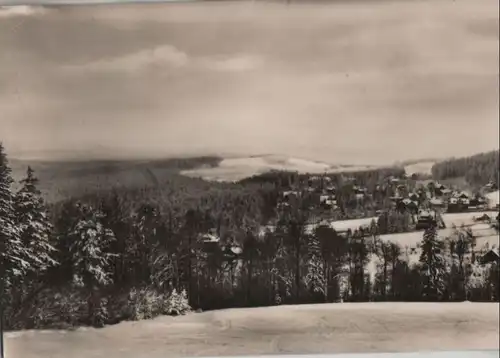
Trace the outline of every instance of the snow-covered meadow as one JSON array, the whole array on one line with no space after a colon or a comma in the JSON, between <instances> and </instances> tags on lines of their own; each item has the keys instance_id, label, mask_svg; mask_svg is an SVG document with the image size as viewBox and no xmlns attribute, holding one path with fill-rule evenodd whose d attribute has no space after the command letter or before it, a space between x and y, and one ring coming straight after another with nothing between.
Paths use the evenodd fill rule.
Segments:
<instances>
[{"instance_id":1,"label":"snow-covered meadow","mask_svg":"<svg viewBox=\"0 0 500 358\"><path fill-rule=\"evenodd\" d=\"M445 350L476 350L499 349L499 303L389 303L360 303L324 304L224 310L191 314L179 317L159 317L155 319L137 322L125 322L100 329L78 329L72 332L64 331L28 331L6 333L6 358L141 358L180 357L279 354L361 353Z\"/></svg>"}]
</instances>

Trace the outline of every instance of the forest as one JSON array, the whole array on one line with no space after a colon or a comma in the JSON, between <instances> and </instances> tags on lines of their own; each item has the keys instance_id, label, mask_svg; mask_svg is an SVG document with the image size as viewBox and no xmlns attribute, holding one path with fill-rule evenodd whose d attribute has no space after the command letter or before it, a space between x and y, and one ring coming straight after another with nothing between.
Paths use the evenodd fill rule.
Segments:
<instances>
[{"instance_id":1,"label":"forest","mask_svg":"<svg viewBox=\"0 0 500 358\"><path fill-rule=\"evenodd\" d=\"M0 247L1 303L6 329L51 328L66 328L84 325L100 327L126 320L146 319L165 314L180 315L190 311L306 303L382 301L499 301L499 263L484 263L476 254L476 239L468 228L456 228L450 237L441 237L435 224L423 231L418 264L411 263L401 246L382 240L380 234L412 230L407 213L392 210L387 197L394 194L390 186L383 187L387 177L402 176L404 171L390 168L349 174L358 183L379 194L366 202L355 200L353 184L340 174L331 175L331 180L339 189L339 220L373 215L381 209L384 213L372 223L369 236L354 232L346 236L325 225L318 225L311 233L305 229L317 212L313 204L316 193L305 192L287 206L279 206L282 191L300 187L309 177L305 175L275 172L250 178L237 183L212 183L199 179L174 177L155 186L107 188L49 203L43 199L36 173L30 167L15 190L6 150L0 144ZM369 262L374 257L378 259L375 271L369 271ZM271 223L275 230L262 230Z\"/></svg>"},{"instance_id":2,"label":"forest","mask_svg":"<svg viewBox=\"0 0 500 358\"><path fill-rule=\"evenodd\" d=\"M498 150L488 152L462 158L454 158L436 163L432 169L432 174L435 179L440 180L452 178L463 177L471 186L476 188L484 185L490 182L499 183L499 161L500 155Z\"/></svg>"}]
</instances>

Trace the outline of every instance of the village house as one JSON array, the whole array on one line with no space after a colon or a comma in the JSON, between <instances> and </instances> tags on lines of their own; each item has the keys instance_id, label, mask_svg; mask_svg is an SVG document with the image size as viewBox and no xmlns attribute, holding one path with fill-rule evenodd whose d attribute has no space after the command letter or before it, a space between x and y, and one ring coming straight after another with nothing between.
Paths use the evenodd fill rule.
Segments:
<instances>
[{"instance_id":1,"label":"village house","mask_svg":"<svg viewBox=\"0 0 500 358\"><path fill-rule=\"evenodd\" d=\"M458 198L460 203L464 205L470 205L470 198L468 194L465 192L463 191L459 193L457 197Z\"/></svg>"},{"instance_id":2,"label":"village house","mask_svg":"<svg viewBox=\"0 0 500 358\"><path fill-rule=\"evenodd\" d=\"M441 184L437 184L434 188L434 193L430 193L432 194L436 197L442 198L441 197L449 196L452 192L453 191L445 186L446 185Z\"/></svg>"},{"instance_id":3,"label":"village house","mask_svg":"<svg viewBox=\"0 0 500 358\"><path fill-rule=\"evenodd\" d=\"M284 191L283 194L283 198L285 201L289 201L292 198L297 198L299 195L300 194L296 191Z\"/></svg>"},{"instance_id":4,"label":"village house","mask_svg":"<svg viewBox=\"0 0 500 358\"><path fill-rule=\"evenodd\" d=\"M485 210L487 207L487 199L479 195L477 195L470 199L469 210L476 210L474 211L481 210Z\"/></svg>"},{"instance_id":5,"label":"village house","mask_svg":"<svg viewBox=\"0 0 500 358\"><path fill-rule=\"evenodd\" d=\"M471 205L471 201L470 197L468 193L461 191L463 192L453 192L452 196L449 198L448 203L448 212L464 212L469 210L469 206Z\"/></svg>"},{"instance_id":6,"label":"village house","mask_svg":"<svg viewBox=\"0 0 500 358\"><path fill-rule=\"evenodd\" d=\"M419 230L424 230L431 226L432 225L436 225L436 213L432 211L426 210L420 210L418 214L417 219L416 229Z\"/></svg>"},{"instance_id":7,"label":"village house","mask_svg":"<svg viewBox=\"0 0 500 358\"><path fill-rule=\"evenodd\" d=\"M499 249L491 249L483 255L482 256L480 260L481 264L495 263L499 264L500 262L500 256L498 250Z\"/></svg>"},{"instance_id":8,"label":"village house","mask_svg":"<svg viewBox=\"0 0 500 358\"><path fill-rule=\"evenodd\" d=\"M419 199L419 194L417 193L413 193L415 192L409 194L409 199L412 201L417 201L418 203Z\"/></svg>"},{"instance_id":9,"label":"village house","mask_svg":"<svg viewBox=\"0 0 500 358\"><path fill-rule=\"evenodd\" d=\"M200 235L200 241L206 244L215 243L219 243L220 241L220 237L216 234L216 230L215 229L211 229L210 232Z\"/></svg>"},{"instance_id":10,"label":"village house","mask_svg":"<svg viewBox=\"0 0 500 358\"><path fill-rule=\"evenodd\" d=\"M413 201L409 198L404 198L404 199L400 201L398 200L396 203L396 207L400 210L407 210L412 213L417 213L419 204L415 201Z\"/></svg>"},{"instance_id":11,"label":"village house","mask_svg":"<svg viewBox=\"0 0 500 358\"><path fill-rule=\"evenodd\" d=\"M321 195L320 198L320 205L321 205L327 208L337 208L337 203L335 195Z\"/></svg>"},{"instance_id":12,"label":"village house","mask_svg":"<svg viewBox=\"0 0 500 358\"><path fill-rule=\"evenodd\" d=\"M446 188L446 186L444 184L438 183L436 181L435 186L435 188L441 190L447 189Z\"/></svg>"},{"instance_id":13,"label":"village house","mask_svg":"<svg viewBox=\"0 0 500 358\"><path fill-rule=\"evenodd\" d=\"M429 202L431 207L436 209L439 208L443 208L445 207L445 203L444 200L440 199L441 198L433 197L435 198L431 198Z\"/></svg>"}]
</instances>

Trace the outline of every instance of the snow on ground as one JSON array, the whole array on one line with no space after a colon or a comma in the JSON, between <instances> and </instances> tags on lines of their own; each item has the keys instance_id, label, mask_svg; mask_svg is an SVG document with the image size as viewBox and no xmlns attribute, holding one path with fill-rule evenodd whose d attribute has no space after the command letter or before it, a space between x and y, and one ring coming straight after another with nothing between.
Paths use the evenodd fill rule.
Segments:
<instances>
[{"instance_id":1,"label":"snow on ground","mask_svg":"<svg viewBox=\"0 0 500 358\"><path fill-rule=\"evenodd\" d=\"M488 203L490 208L494 208L495 206L499 204L500 198L500 191L496 190L498 191L496 191L486 194L486 198L488 199Z\"/></svg>"},{"instance_id":2,"label":"snow on ground","mask_svg":"<svg viewBox=\"0 0 500 358\"><path fill-rule=\"evenodd\" d=\"M451 229L453 225L460 227L461 225L470 226L474 225L477 231L481 228L486 229L486 224L481 224L484 226L477 226L478 224L474 222L474 217L479 217L485 214L493 218L497 217L498 212L492 211L488 211L486 212L477 212L455 213L448 213L442 214L442 216L447 228ZM368 217L368 218L345 220L331 222L330 224L335 230L340 231L351 229L353 231L364 225L370 225L372 220L377 221L377 217ZM307 232L311 232L318 224L309 224L306 230ZM419 236L423 235L420 231Z\"/></svg>"},{"instance_id":3,"label":"snow on ground","mask_svg":"<svg viewBox=\"0 0 500 358\"><path fill-rule=\"evenodd\" d=\"M418 247L423 238L423 231L418 231L416 232L391 234L385 235L381 235L380 239L384 241L396 243L401 247L403 258L408 260L410 265L418 263L421 251L419 247ZM498 248L500 245L500 237L495 230L490 227L486 224L477 224L470 227L474 235L476 235L476 250L486 250L492 248ZM376 256L372 256L366 270L371 274L372 278L376 271L376 266L379 260ZM448 228L446 229L439 230L438 235L442 238L450 237L453 231L453 229Z\"/></svg>"},{"instance_id":4,"label":"snow on ground","mask_svg":"<svg viewBox=\"0 0 500 358\"><path fill-rule=\"evenodd\" d=\"M432 166L437 162L433 161L425 161L421 162L415 163L405 166L404 168L407 175L418 174L430 175L433 173L431 172Z\"/></svg>"},{"instance_id":5,"label":"snow on ground","mask_svg":"<svg viewBox=\"0 0 500 358\"><path fill-rule=\"evenodd\" d=\"M484 212L477 212L455 213L446 213L442 215L444 221L447 227L452 227L453 224L458 227L462 225L469 226L474 224L473 217L479 217L485 214L492 218L496 218L499 212L491 211Z\"/></svg>"},{"instance_id":6,"label":"snow on ground","mask_svg":"<svg viewBox=\"0 0 500 358\"><path fill-rule=\"evenodd\" d=\"M330 222L330 226L337 231L345 231L349 229L353 231L359 229L360 226L370 225L373 220L377 221L377 217L371 217L367 218L357 219L346 220L342 220ZM312 233L315 228L320 224L311 224L307 225L306 230L307 233Z\"/></svg>"},{"instance_id":7,"label":"snow on ground","mask_svg":"<svg viewBox=\"0 0 500 358\"><path fill-rule=\"evenodd\" d=\"M476 350L499 349L499 303L344 303L224 310L192 314L181 317L161 317L154 320L122 323L102 329L81 329L71 332L64 331L42 332L27 331L6 333L6 357L41 358L142 358L244 355L275 354L303 354L371 352L394 352L440 350Z\"/></svg>"},{"instance_id":8,"label":"snow on ground","mask_svg":"<svg viewBox=\"0 0 500 358\"><path fill-rule=\"evenodd\" d=\"M274 170L316 174L340 172L348 171L352 172L370 169L370 166L354 166L336 165L304 159L274 155L269 155L265 156L242 157L234 158L224 158L218 166L213 168L200 168L182 171L183 175L194 177L201 177L207 180L224 181L235 181Z\"/></svg>"},{"instance_id":9,"label":"snow on ground","mask_svg":"<svg viewBox=\"0 0 500 358\"><path fill-rule=\"evenodd\" d=\"M416 231L418 232L402 233L383 235L380 236L381 240L399 244L403 249L408 248L408 249L417 248L417 245L422 241L423 235L423 231ZM477 249L481 249L487 245L490 247L498 247L500 238L493 229L484 230L482 229L476 230L472 227L473 234L476 235L476 245ZM452 229L443 229L438 232L439 237L443 238L450 237L452 233Z\"/></svg>"},{"instance_id":10,"label":"snow on ground","mask_svg":"<svg viewBox=\"0 0 500 358\"><path fill-rule=\"evenodd\" d=\"M442 238L450 237L453 233L453 224L459 228L462 224L471 229L476 238L477 249L500 247L500 238L496 231L488 223L478 222L474 222L473 217L479 217L485 213L491 217L495 217L498 212L471 212L469 213L448 213L442 215L446 225L446 229L442 229L438 231L438 235ZM414 231L414 232L390 234L380 236L381 240L397 243L402 248L403 254L407 254L410 264L417 263L419 259L420 251L417 245L423 240L423 231ZM362 225L369 225L374 218L361 219L338 221L332 222L331 226L338 230L345 230L349 229L354 230L358 228ZM373 256L368 264L367 270L372 276L376 271L376 267L378 259ZM311 232L316 225L309 225L305 232Z\"/></svg>"},{"instance_id":11,"label":"snow on ground","mask_svg":"<svg viewBox=\"0 0 500 358\"><path fill-rule=\"evenodd\" d=\"M348 230L349 229L353 230L357 229L361 226L370 225L372 221L373 220L377 221L377 217L370 217L368 218L357 219L351 220L335 221L331 224L334 229L338 231Z\"/></svg>"}]
</instances>

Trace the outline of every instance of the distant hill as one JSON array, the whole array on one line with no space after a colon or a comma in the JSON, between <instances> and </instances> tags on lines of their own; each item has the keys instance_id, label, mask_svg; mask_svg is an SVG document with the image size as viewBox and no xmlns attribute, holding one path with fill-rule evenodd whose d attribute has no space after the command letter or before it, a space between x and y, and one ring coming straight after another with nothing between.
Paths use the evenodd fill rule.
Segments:
<instances>
[{"instance_id":1,"label":"distant hill","mask_svg":"<svg viewBox=\"0 0 500 358\"><path fill-rule=\"evenodd\" d=\"M57 201L68 197L79 196L90 192L122 187L133 188L153 187L159 185L163 185L167 182L175 181L180 182L199 182L199 180L189 178L181 175L180 171L203 167L207 168L217 166L223 158L216 157L198 157L194 158L179 158L160 160L102 161L104 160L88 161L29 161L10 159L10 165L13 170L13 176L16 182L23 178L29 164L35 171L37 176L40 180L40 188L49 201Z\"/></svg>"},{"instance_id":2,"label":"distant hill","mask_svg":"<svg viewBox=\"0 0 500 358\"><path fill-rule=\"evenodd\" d=\"M499 150L495 150L489 152L477 154L472 156L457 158L453 158L439 162L434 164L431 170L433 177L438 180L442 180L459 178L463 178L471 187L479 187L486 184L490 181L492 181L498 184L499 182L499 170L500 154Z\"/></svg>"},{"instance_id":3,"label":"distant hill","mask_svg":"<svg viewBox=\"0 0 500 358\"><path fill-rule=\"evenodd\" d=\"M208 180L223 181L237 181L257 175L263 174L272 171L297 172L303 174L307 173L315 174L365 171L379 168L378 166L358 165L338 165L300 158L283 156L284 155L258 155L253 156L225 158L216 166L192 169L182 171L182 174L193 177L201 177Z\"/></svg>"},{"instance_id":4,"label":"distant hill","mask_svg":"<svg viewBox=\"0 0 500 358\"><path fill-rule=\"evenodd\" d=\"M17 183L24 175L28 166L31 165L40 180L40 187L47 199L52 202L69 197L81 196L90 192L120 188L140 188L161 186L165 187L186 188L192 185L199 187L213 186L217 182L259 182L267 172L295 172L300 174L347 173L362 173L382 170L390 174L385 168L374 166L335 165L311 160L274 155L261 155L257 156L237 157L204 156L185 158L174 158L158 160L100 160L46 161L9 159ZM407 175L417 173L440 180L458 180L476 185L484 185L490 180L498 180L498 151L468 157L434 162L430 159L400 163L392 168L404 168Z\"/></svg>"},{"instance_id":5,"label":"distant hill","mask_svg":"<svg viewBox=\"0 0 500 358\"><path fill-rule=\"evenodd\" d=\"M10 159L14 179L18 182L25 174L27 167L31 165L40 181L40 187L47 199L52 202L69 197L80 196L94 191L107 190L111 188L136 188L171 185L184 187L192 184L197 185L200 181L219 182L236 182L257 175L273 171L308 173L314 174L364 171L377 169L379 167L365 166L335 165L303 159L271 155L225 158L214 156L208 156L185 158L175 158L159 160L90 160L54 161L22 160Z\"/></svg>"}]
</instances>

